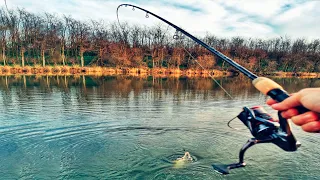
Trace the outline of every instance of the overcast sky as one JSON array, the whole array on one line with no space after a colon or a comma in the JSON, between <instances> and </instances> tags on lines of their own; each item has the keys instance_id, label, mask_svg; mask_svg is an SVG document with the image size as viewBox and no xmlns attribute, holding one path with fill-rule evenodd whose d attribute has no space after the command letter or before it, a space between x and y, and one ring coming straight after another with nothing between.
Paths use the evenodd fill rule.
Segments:
<instances>
[{"instance_id":1,"label":"overcast sky","mask_svg":"<svg viewBox=\"0 0 320 180\"><path fill-rule=\"evenodd\" d=\"M60 16L64 14L84 21L89 19L102 20L109 22L116 21L116 9L119 4L124 3L134 4L147 9L159 15L176 24L186 30L198 36L208 33L216 35L220 37L241 36L257 38L268 38L278 36L288 36L294 38L303 37L309 39L320 38L320 0L217 0L129 0L125 1L121 0L7 0L8 9L23 8L30 12L39 13L50 12ZM145 19L145 14L137 10L133 11L129 8L120 8L120 19L122 22L137 23L148 26L155 24L160 24L160 22L154 18ZM0 6L4 7L4 0L1 0Z\"/></svg>"}]
</instances>

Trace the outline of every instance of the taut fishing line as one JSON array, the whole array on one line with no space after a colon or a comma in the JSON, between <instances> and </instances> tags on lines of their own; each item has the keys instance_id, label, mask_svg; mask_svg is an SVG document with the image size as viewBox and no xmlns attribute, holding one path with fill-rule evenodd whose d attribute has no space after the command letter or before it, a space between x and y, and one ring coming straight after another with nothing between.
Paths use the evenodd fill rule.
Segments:
<instances>
[{"instance_id":1,"label":"taut fishing line","mask_svg":"<svg viewBox=\"0 0 320 180\"><path fill-rule=\"evenodd\" d=\"M228 92L214 77L209 71L208 73L207 73L210 78L221 88L230 99L234 99L233 98L229 92L228 94ZM186 49L184 45L182 45L182 46L184 50L192 59L195 62L202 68L200 69L206 70L192 54ZM185 38L181 38L184 36L180 36L178 35L178 31L176 31L175 36L174 34L173 39L177 40L181 39L182 40Z\"/></svg>"}]
</instances>

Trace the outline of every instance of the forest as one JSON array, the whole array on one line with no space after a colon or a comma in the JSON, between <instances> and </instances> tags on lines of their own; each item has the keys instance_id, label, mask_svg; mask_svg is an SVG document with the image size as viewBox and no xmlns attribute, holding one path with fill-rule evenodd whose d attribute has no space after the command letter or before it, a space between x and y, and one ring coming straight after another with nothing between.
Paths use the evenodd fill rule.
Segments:
<instances>
[{"instance_id":1,"label":"forest","mask_svg":"<svg viewBox=\"0 0 320 180\"><path fill-rule=\"evenodd\" d=\"M40 15L29 12L23 9L12 10L8 12L4 9L0 9L0 64L4 66L52 66L56 65L67 66L76 66L80 67L89 66L116 67L174 68L183 69L197 69L201 68L195 63L195 59L206 69L231 70L231 67L200 46L178 32L174 33L168 31L165 26L157 25L150 27L126 23L120 25L116 22L90 21L81 21L66 15L62 17L54 14L45 13ZM209 32L204 36L198 38L250 70L256 72L273 72L277 71L288 72L320 72L320 39L308 40L304 38L292 38L285 36L266 39L258 38L232 37L217 37Z\"/></svg>"}]
</instances>

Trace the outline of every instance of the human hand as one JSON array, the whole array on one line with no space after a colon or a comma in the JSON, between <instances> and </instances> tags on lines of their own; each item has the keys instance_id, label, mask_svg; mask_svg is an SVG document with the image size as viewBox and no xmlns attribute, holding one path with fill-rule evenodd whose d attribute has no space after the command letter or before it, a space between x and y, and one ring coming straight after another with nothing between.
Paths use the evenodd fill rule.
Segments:
<instances>
[{"instance_id":1,"label":"human hand","mask_svg":"<svg viewBox=\"0 0 320 180\"><path fill-rule=\"evenodd\" d=\"M279 103L272 99L268 99L266 103L276 110L282 111L281 115L283 116L281 117L288 119L290 118L295 125L301 126L304 131L309 132L316 132L320 131L320 88L305 88L307 89L303 89L298 92L291 95L290 97ZM308 112L301 114L298 113L297 109L294 108L298 106L303 106L311 111L308 111Z\"/></svg>"}]
</instances>

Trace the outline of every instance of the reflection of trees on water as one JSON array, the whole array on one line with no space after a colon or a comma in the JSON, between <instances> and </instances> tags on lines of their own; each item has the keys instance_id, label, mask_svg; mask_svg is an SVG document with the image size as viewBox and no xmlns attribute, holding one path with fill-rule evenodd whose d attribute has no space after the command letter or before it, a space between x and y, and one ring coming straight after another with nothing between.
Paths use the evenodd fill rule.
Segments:
<instances>
[{"instance_id":1,"label":"reflection of trees on water","mask_svg":"<svg viewBox=\"0 0 320 180\"><path fill-rule=\"evenodd\" d=\"M305 79L293 78L289 78L283 79L279 78L277 79L273 79L277 82L285 87L285 89L289 92L294 92L298 91L303 88L312 87L320 87L320 79L315 78L313 79Z\"/></svg>"},{"instance_id":2,"label":"reflection of trees on water","mask_svg":"<svg viewBox=\"0 0 320 180\"><path fill-rule=\"evenodd\" d=\"M169 77L162 78L148 77L111 76L100 77L78 76L2 76L0 79L0 86L2 93L5 93L10 96L10 89L14 88L19 98L32 98L32 93L35 93L35 87L39 88L39 91L45 96L51 95L53 91L62 91L61 96L63 104L69 106L72 98L70 94L75 95L75 100L84 103L90 103L93 98L107 98L111 97L116 98L128 98L131 96L136 97L149 91L152 91L152 98L158 99L169 94L176 100L186 100L199 99L200 94L202 99L215 98L228 98L224 91L210 78L191 78L183 77L179 78ZM233 97L249 96L259 93L252 85L249 79L241 77L227 78L215 78ZM320 79L309 79L287 78L285 79L274 79L280 84L289 92L294 92L306 87L320 87ZM3 99L3 101L10 102L10 99ZM9 96L2 96L7 98Z\"/></svg>"}]
</instances>

